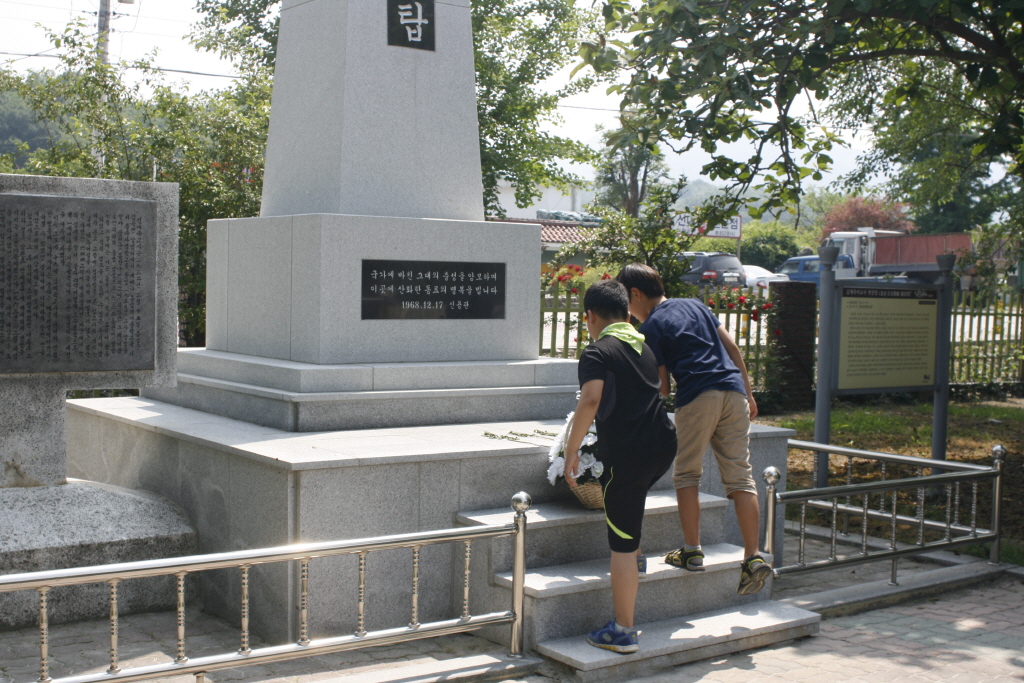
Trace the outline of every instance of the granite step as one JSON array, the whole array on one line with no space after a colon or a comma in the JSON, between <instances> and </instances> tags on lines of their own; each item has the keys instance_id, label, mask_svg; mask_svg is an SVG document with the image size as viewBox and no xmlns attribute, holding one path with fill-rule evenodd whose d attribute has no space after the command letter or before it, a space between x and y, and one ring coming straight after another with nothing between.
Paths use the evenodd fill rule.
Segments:
<instances>
[{"instance_id":1,"label":"granite step","mask_svg":"<svg viewBox=\"0 0 1024 683\"><path fill-rule=\"evenodd\" d=\"M578 503L573 501L536 504L527 513L527 568L538 568L601 559L607 561L609 554L604 510L586 510ZM678 547L682 540L674 491L653 491L647 496L643 533L643 545L654 549L670 549ZM715 544L724 541L727 499L701 492L700 497L702 511L701 526L702 539L705 544ZM455 518L458 525L468 526L509 523L509 509L505 508L461 513ZM512 559L510 544L491 544L491 571L497 573L510 571Z\"/></svg>"},{"instance_id":2,"label":"granite step","mask_svg":"<svg viewBox=\"0 0 1024 683\"><path fill-rule=\"evenodd\" d=\"M605 558L570 564L528 569L525 579L525 616L528 645L587 632L608 621L612 612L612 599L607 550ZM665 551L648 554L647 577L641 578L636 603L637 621L652 622L729 607L735 607L765 599L771 593L770 580L762 591L753 595L740 595L736 593L744 549L724 543L705 546L705 572L691 572L666 564L663 559ZM495 575L495 586L511 593L512 579L510 571Z\"/></svg>"},{"instance_id":3,"label":"granite step","mask_svg":"<svg viewBox=\"0 0 1024 683\"><path fill-rule=\"evenodd\" d=\"M536 646L537 652L569 668L574 678L581 683L630 680L666 668L690 662L766 646L818 633L821 618L818 614L770 600L760 600L742 606L711 610L687 616L638 624L640 631L640 652L622 655L588 645L584 634L542 642Z\"/></svg>"}]
</instances>

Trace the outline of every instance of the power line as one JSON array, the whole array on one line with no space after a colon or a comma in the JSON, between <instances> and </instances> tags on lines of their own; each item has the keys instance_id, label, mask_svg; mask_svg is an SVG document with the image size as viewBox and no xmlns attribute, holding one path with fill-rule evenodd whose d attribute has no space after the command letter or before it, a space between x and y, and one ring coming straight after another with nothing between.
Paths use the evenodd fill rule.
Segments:
<instances>
[{"instance_id":1,"label":"power line","mask_svg":"<svg viewBox=\"0 0 1024 683\"><path fill-rule=\"evenodd\" d=\"M84 10L77 10L51 5L47 5L30 2L24 2L20 0L0 0L1 4L10 4L57 10L82 13L87 12ZM189 24L194 22L186 20L140 14L139 17L158 21L166 21L178 23L184 23Z\"/></svg>"},{"instance_id":2,"label":"power line","mask_svg":"<svg viewBox=\"0 0 1024 683\"><path fill-rule=\"evenodd\" d=\"M158 67L152 67L157 71L214 77L237 79L242 77L237 75L222 74ZM23 53L0 51L0 55L18 56L24 58L34 57L57 58L61 57L58 55L52 55L41 53ZM129 66L126 68L135 69L141 69L142 67ZM57 48L50 48L51 50Z\"/></svg>"}]
</instances>

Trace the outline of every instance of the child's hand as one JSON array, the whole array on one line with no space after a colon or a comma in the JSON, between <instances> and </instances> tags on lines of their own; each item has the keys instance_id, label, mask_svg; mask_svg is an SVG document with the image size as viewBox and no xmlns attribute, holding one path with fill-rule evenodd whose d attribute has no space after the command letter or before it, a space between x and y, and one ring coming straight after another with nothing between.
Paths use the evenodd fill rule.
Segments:
<instances>
[{"instance_id":1,"label":"child's hand","mask_svg":"<svg viewBox=\"0 0 1024 683\"><path fill-rule=\"evenodd\" d=\"M567 452L565 456L565 462L564 475L566 480L571 488L575 488L577 484L575 477L576 476L579 463L579 456L578 452L569 453Z\"/></svg>"}]
</instances>

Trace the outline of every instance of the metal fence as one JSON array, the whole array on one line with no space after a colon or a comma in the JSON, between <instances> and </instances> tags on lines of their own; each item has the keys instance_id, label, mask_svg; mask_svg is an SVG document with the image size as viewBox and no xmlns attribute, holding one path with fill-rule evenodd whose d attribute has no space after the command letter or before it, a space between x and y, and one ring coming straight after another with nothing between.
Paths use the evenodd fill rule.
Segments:
<instances>
[{"instance_id":1,"label":"metal fence","mask_svg":"<svg viewBox=\"0 0 1024 683\"><path fill-rule=\"evenodd\" d=\"M759 310L755 312L746 302L737 302L740 297L760 301L771 301L768 292L752 288L710 287L700 288L700 296L733 336L742 351L752 384L756 387L762 387L766 370L768 351L767 317ZM585 289L573 294L570 288L556 284L542 291L540 307L540 356L578 358L587 341L586 327L583 321L583 301Z\"/></svg>"},{"instance_id":2,"label":"metal fence","mask_svg":"<svg viewBox=\"0 0 1024 683\"><path fill-rule=\"evenodd\" d=\"M952 326L951 383L960 384L1024 382L1024 314L1022 310L1022 291L987 296L971 291L957 291L954 295Z\"/></svg>"},{"instance_id":3,"label":"metal fence","mask_svg":"<svg viewBox=\"0 0 1024 683\"><path fill-rule=\"evenodd\" d=\"M798 558L795 564L775 568L776 575L818 571L891 559L891 585L897 585L897 561L904 556L991 542L990 563L997 563L1000 551L1000 506L1003 464L1007 451L1001 444L992 448L994 461L991 467L951 461L934 461L913 457L794 440L790 440L788 448L845 457L845 485L778 492L775 487L781 476L777 468L769 467L762 473L768 489L765 510L766 551L772 554L778 505L800 505ZM828 558L816 561L807 561L806 542L807 513L810 508L823 511L829 520L830 542ZM992 482L992 519L988 529L980 528L978 521L978 486L990 478ZM869 552L869 520L882 521L888 528L888 550ZM836 550L841 536L850 537L850 519L858 520L860 528L859 550L841 558ZM870 474L876 480L854 483L855 458L880 466ZM911 467L917 476L887 479L887 468ZM900 548L897 542L899 526L916 536L916 542ZM929 511L926 505L928 491L940 491L941 502ZM941 514L940 519L929 519L929 512ZM932 473L924 476L924 469L930 469ZM817 481L816 470L810 481ZM928 535L938 537L929 542Z\"/></svg>"},{"instance_id":4,"label":"metal fence","mask_svg":"<svg viewBox=\"0 0 1024 683\"><path fill-rule=\"evenodd\" d=\"M503 525L490 525L352 540L304 544L224 553L0 576L0 592L35 590L38 594L40 665L38 683L95 683L101 681L138 681L194 673L197 683L202 683L208 672L254 664L260 664L471 631L501 624L511 624L510 657L522 657L523 644L526 512L532 504L529 495L522 491L513 497L514 521ZM102 582L109 584L109 666L105 672L52 679L50 673L48 593L53 587ZM134 578L175 575L177 592L177 645L172 662L121 669L118 651L118 586L122 581ZM190 660L187 651L185 608L185 578L192 572L229 568L238 569L241 590L239 650ZM300 617L298 642L291 644L251 649L249 630L249 569L254 565L274 562L299 562L300 572ZM308 620L310 560L346 554L358 554L357 629L353 634L310 640ZM366 557L369 552L406 548L412 550L412 587L409 625L403 627L374 631L365 631ZM420 553L423 546L463 541L463 591L461 616L447 620L420 624L418 606ZM514 536L513 595L511 610L472 616L469 609L471 543L476 539Z\"/></svg>"}]
</instances>

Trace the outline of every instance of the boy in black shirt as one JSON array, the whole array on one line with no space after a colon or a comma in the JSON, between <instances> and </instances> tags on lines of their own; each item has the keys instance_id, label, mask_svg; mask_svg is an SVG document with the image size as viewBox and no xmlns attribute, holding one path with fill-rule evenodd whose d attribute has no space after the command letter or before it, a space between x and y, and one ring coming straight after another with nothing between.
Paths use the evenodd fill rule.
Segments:
<instances>
[{"instance_id":1,"label":"boy in black shirt","mask_svg":"<svg viewBox=\"0 0 1024 683\"><path fill-rule=\"evenodd\" d=\"M624 286L613 279L595 283L587 292L584 301L588 330L594 341L583 351L578 368L581 393L565 449L565 476L571 488L576 486L574 475L579 463L578 451L592 422L597 421L598 449L597 458L605 465L601 479L611 555L611 580L615 618L602 628L589 634L588 641L595 646L621 653L635 652L639 649L634 620L635 601L639 582L638 569L645 561L639 553L641 532L647 491L672 465L676 449L675 429L663 406L657 364L653 353L639 333L628 323L628 294Z\"/></svg>"}]
</instances>

